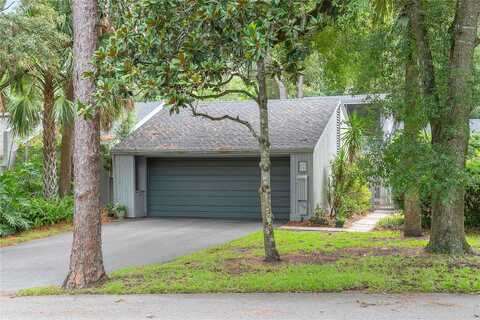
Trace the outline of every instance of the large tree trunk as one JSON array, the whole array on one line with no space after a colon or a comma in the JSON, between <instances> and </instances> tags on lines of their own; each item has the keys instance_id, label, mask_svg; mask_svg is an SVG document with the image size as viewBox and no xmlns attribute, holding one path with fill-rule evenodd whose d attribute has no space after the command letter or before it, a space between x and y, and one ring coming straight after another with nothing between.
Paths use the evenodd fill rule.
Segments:
<instances>
[{"instance_id":1,"label":"large tree trunk","mask_svg":"<svg viewBox=\"0 0 480 320\"><path fill-rule=\"evenodd\" d=\"M56 160L56 132L54 102L54 86L53 75L47 70L44 77L43 96L44 101L42 118L43 134L43 193L45 198L54 198L57 194L57 183Z\"/></svg>"},{"instance_id":2,"label":"large tree trunk","mask_svg":"<svg viewBox=\"0 0 480 320\"><path fill-rule=\"evenodd\" d=\"M280 76L275 75L274 78L277 84L279 92L279 99L283 100L288 98L287 89L285 85L284 79L279 77Z\"/></svg>"},{"instance_id":3,"label":"large tree trunk","mask_svg":"<svg viewBox=\"0 0 480 320\"><path fill-rule=\"evenodd\" d=\"M300 73L299 75L298 73L296 84L296 97L299 98L303 98L304 96L304 75Z\"/></svg>"},{"instance_id":4,"label":"large tree trunk","mask_svg":"<svg viewBox=\"0 0 480 320\"><path fill-rule=\"evenodd\" d=\"M450 68L448 96L444 112L440 113L441 123L432 139L434 150L445 156L453 172L463 173L465 169L465 163L468 145L469 133L469 118L473 105L473 59L477 36L478 18L480 11L480 3L476 0L457 1L453 32L453 40L450 55ZM462 180L454 181L446 174L446 170L435 170L436 182L449 189L434 193L432 201L432 225L431 236L428 248L434 252L454 254L462 254L471 250L466 240L464 225L464 208L465 186ZM447 194L449 199L444 199Z\"/></svg>"},{"instance_id":5,"label":"large tree trunk","mask_svg":"<svg viewBox=\"0 0 480 320\"><path fill-rule=\"evenodd\" d=\"M92 119L86 119L80 116L76 117L75 122L74 181L75 206L73 238L69 272L64 282L64 288L84 288L100 283L106 279L102 253L100 203L100 156L99 121L99 112L97 111ZM84 73L94 68L90 63L98 42L97 35L97 0L73 0L74 49L74 77L75 101L95 107L92 96L95 89L93 80L82 77Z\"/></svg>"},{"instance_id":6,"label":"large tree trunk","mask_svg":"<svg viewBox=\"0 0 480 320\"><path fill-rule=\"evenodd\" d=\"M72 180L72 155L73 149L74 127L74 122L63 123L62 137L61 148L61 155L60 172L59 193L62 198L67 195L71 193ZM73 102L74 100L73 80L70 78L66 92L66 96L67 100Z\"/></svg>"},{"instance_id":7,"label":"large tree trunk","mask_svg":"<svg viewBox=\"0 0 480 320\"><path fill-rule=\"evenodd\" d=\"M270 149L270 144L268 120L268 107L266 81L264 60L260 59L257 63L257 80L259 85L258 104L260 115L260 133L259 137L260 155L260 162L261 180L259 190L260 197L264 239L265 259L266 261L271 262L279 261L280 257L275 242L273 226L273 216L271 200L271 172Z\"/></svg>"},{"instance_id":8,"label":"large tree trunk","mask_svg":"<svg viewBox=\"0 0 480 320\"><path fill-rule=\"evenodd\" d=\"M404 193L404 198L405 220L403 233L405 237L418 237L422 236L422 223L421 218L422 208L421 210L419 191L416 186L409 186L408 190Z\"/></svg>"},{"instance_id":9,"label":"large tree trunk","mask_svg":"<svg viewBox=\"0 0 480 320\"><path fill-rule=\"evenodd\" d=\"M422 127L420 112L418 109L417 100L418 92L417 88L418 80L418 74L416 68L416 60L413 54L413 44L406 63L405 74L405 99L406 105L404 121L404 136L406 143L410 146L415 146L418 142L418 135ZM404 195L404 207L405 213L404 236L409 237L418 237L422 235L421 212L421 208L420 197L415 166L415 162L419 161L410 154L406 154L404 159L407 169L410 173L411 177Z\"/></svg>"}]
</instances>

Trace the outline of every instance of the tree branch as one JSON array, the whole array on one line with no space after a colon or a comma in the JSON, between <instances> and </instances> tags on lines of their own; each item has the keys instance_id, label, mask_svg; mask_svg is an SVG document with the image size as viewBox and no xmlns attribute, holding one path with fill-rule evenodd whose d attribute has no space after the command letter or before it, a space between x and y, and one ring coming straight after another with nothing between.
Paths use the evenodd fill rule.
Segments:
<instances>
[{"instance_id":1,"label":"tree branch","mask_svg":"<svg viewBox=\"0 0 480 320\"><path fill-rule=\"evenodd\" d=\"M336 1L328 0L318 1L313 9L306 13L306 17L298 17L295 21L294 26L290 27L292 28L299 25L305 24L305 27L309 25L313 19L316 19L322 15L325 15L333 17L337 17L337 3L333 3ZM280 43L286 40L286 31L280 30L277 35L277 40L274 44ZM304 28L304 30L299 33L299 37L304 36L309 30L308 28Z\"/></svg>"},{"instance_id":2,"label":"tree branch","mask_svg":"<svg viewBox=\"0 0 480 320\"><path fill-rule=\"evenodd\" d=\"M422 79L424 90L427 95L434 95L435 83L435 72L433 63L433 59L429 44L429 40L427 34L423 9L420 0L412 0L410 4L409 13L413 36L414 36L419 54L420 63L422 70Z\"/></svg>"},{"instance_id":3,"label":"tree branch","mask_svg":"<svg viewBox=\"0 0 480 320\"><path fill-rule=\"evenodd\" d=\"M193 98L199 100L212 99L219 98L229 94L243 94L256 101L257 99L254 95L249 92L245 90L230 89L221 92L217 94L201 95L197 95L193 93L188 94Z\"/></svg>"},{"instance_id":4,"label":"tree branch","mask_svg":"<svg viewBox=\"0 0 480 320\"><path fill-rule=\"evenodd\" d=\"M414 37L418 52L419 63L421 70L421 75L423 91L425 95L434 105L439 106L439 98L435 91L436 91L436 78L432 54L429 43L424 13L420 0L410 0L408 11L409 12L412 35ZM441 124L437 118L430 117L430 122L432 133L432 142L438 136Z\"/></svg>"},{"instance_id":5,"label":"tree branch","mask_svg":"<svg viewBox=\"0 0 480 320\"><path fill-rule=\"evenodd\" d=\"M259 140L259 137L255 130L249 122L245 120L239 119L241 118L237 115L236 117L229 116L231 115L215 116L209 115L209 114L197 111L197 109L195 105L189 104L190 109L194 117L200 117L214 121L230 120L231 121L239 123L245 126L251 133L255 139Z\"/></svg>"}]
</instances>

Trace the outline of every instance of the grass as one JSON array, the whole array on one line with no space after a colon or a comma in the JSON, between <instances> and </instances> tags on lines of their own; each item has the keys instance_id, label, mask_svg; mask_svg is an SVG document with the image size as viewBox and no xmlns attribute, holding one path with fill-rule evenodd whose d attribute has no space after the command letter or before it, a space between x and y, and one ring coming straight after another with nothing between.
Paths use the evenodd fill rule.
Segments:
<instances>
[{"instance_id":1,"label":"grass","mask_svg":"<svg viewBox=\"0 0 480 320\"><path fill-rule=\"evenodd\" d=\"M404 221L404 215L400 212L398 212L391 215L385 217L379 220L376 225L376 229L379 230L399 230L403 227Z\"/></svg>"},{"instance_id":2,"label":"grass","mask_svg":"<svg viewBox=\"0 0 480 320\"><path fill-rule=\"evenodd\" d=\"M14 245L32 240L43 238L59 234L68 231L72 231L72 224L70 223L63 222L54 225L41 227L29 230L13 235L5 237L0 238L0 247L5 247Z\"/></svg>"},{"instance_id":3,"label":"grass","mask_svg":"<svg viewBox=\"0 0 480 320\"><path fill-rule=\"evenodd\" d=\"M282 256L282 262L275 264L264 263L262 259L263 250L261 233L255 233L223 245L214 247L185 256L168 263L122 269L109 275L109 280L99 287L66 292L58 287L33 288L21 291L19 295L76 294L84 293L103 294L173 293L266 292L309 292L355 290L361 290L371 292L443 292L480 293L480 256L453 257L442 255L432 255L424 252L423 247L427 244L427 239L401 239L399 232L387 231L364 233L335 233L297 232L278 230L276 234L278 247ZM480 235L473 235L468 238L475 249L480 250Z\"/></svg>"}]
</instances>

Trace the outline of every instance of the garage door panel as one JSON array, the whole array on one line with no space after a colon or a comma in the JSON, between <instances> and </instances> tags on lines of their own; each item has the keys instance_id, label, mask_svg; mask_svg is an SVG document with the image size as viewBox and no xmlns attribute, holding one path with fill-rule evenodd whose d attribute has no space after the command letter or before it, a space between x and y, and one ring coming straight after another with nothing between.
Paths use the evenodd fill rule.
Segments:
<instances>
[{"instance_id":1,"label":"garage door panel","mask_svg":"<svg viewBox=\"0 0 480 320\"><path fill-rule=\"evenodd\" d=\"M185 206L205 206L205 202L209 203L209 207L222 206L226 207L235 206L246 206L245 203L254 204L256 208L260 205L258 197L195 197L189 197L188 204L183 197L160 197L151 201L152 206L162 206L162 204L167 203L172 206L172 205ZM289 202L288 199L284 200L282 199L276 198L273 202L276 206L289 206Z\"/></svg>"},{"instance_id":2,"label":"garage door panel","mask_svg":"<svg viewBox=\"0 0 480 320\"><path fill-rule=\"evenodd\" d=\"M219 192L215 190L194 190L190 193L183 193L179 194L179 192L174 190L156 189L150 189L154 191L158 190L162 193L158 193L153 200L158 199L165 197L167 198L172 197L180 197L184 199L187 196L192 196L194 191L195 196L204 197L249 197L258 198L258 192L255 190L223 190L221 195L219 195ZM286 195L285 191L283 195Z\"/></svg>"},{"instance_id":3,"label":"garage door panel","mask_svg":"<svg viewBox=\"0 0 480 320\"><path fill-rule=\"evenodd\" d=\"M148 212L149 216L209 217L242 218L261 218L258 192L260 172L257 159L150 159L148 166L149 177L147 194ZM279 219L288 219L290 210L290 168L288 159L273 159L272 164L272 204L275 217Z\"/></svg>"},{"instance_id":4,"label":"garage door panel","mask_svg":"<svg viewBox=\"0 0 480 320\"><path fill-rule=\"evenodd\" d=\"M255 207L232 207L228 208L220 207L212 207L206 210L204 206L192 207L184 207L184 208L176 206L161 206L156 209L167 212L171 212L170 213L169 217L178 217L213 218L251 219L260 219L260 213L255 211L259 208ZM278 210L273 212L276 219L285 219L285 210Z\"/></svg>"},{"instance_id":5,"label":"garage door panel","mask_svg":"<svg viewBox=\"0 0 480 320\"><path fill-rule=\"evenodd\" d=\"M215 190L219 192L223 190L244 190L246 191L258 188L258 183L254 183L246 181L236 181L230 180L230 181L200 180L186 180L182 181L177 181L169 183L162 182L158 181L158 186L152 187L152 189L165 190L185 190L186 192L190 191L203 190Z\"/></svg>"},{"instance_id":6,"label":"garage door panel","mask_svg":"<svg viewBox=\"0 0 480 320\"><path fill-rule=\"evenodd\" d=\"M204 206L206 202L210 202L209 206L222 206L226 207L235 206L242 206L245 202L254 203L254 197L210 197L196 196L194 197L190 196L188 200L187 206ZM180 197L160 197L151 203L157 203L161 206L162 203L166 203L168 201L168 205L185 206L186 202L184 197Z\"/></svg>"}]
</instances>

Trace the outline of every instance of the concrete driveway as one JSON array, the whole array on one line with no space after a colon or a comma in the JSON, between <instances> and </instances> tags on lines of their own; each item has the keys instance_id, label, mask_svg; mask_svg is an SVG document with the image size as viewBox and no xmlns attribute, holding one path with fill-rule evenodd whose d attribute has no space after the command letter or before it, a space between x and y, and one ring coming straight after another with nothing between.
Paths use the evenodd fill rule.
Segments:
<instances>
[{"instance_id":1,"label":"concrete driveway","mask_svg":"<svg viewBox=\"0 0 480 320\"><path fill-rule=\"evenodd\" d=\"M103 247L104 261L107 272L129 266L136 266L160 262L165 262L177 257L214 245L226 242L260 229L260 222L248 221L209 219L165 219L143 219L120 222L114 222L103 226ZM10 292L25 288L49 285L60 285L67 274L69 258L72 241L72 232L0 249L0 292Z\"/></svg>"}]
</instances>

